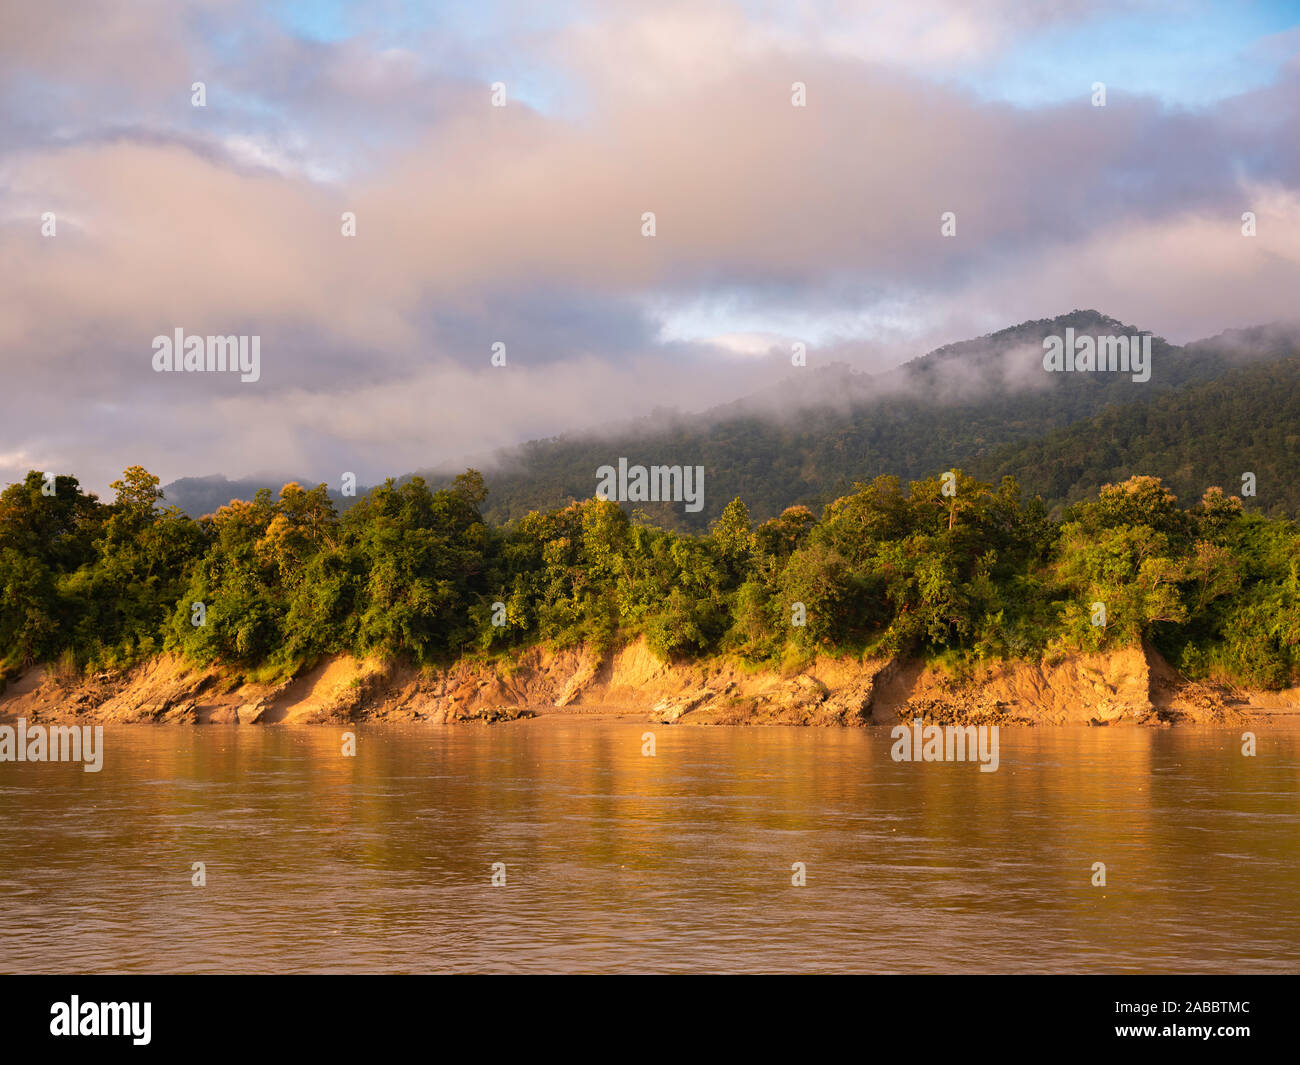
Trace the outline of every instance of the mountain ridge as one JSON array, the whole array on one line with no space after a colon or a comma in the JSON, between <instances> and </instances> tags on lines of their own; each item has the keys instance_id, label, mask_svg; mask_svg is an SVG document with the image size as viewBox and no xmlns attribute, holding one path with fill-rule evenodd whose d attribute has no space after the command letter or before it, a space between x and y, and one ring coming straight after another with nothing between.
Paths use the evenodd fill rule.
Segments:
<instances>
[{"instance_id":1,"label":"mountain ridge","mask_svg":"<svg viewBox=\"0 0 1300 1065\"><path fill-rule=\"evenodd\" d=\"M1046 374L1041 365L1042 339L1070 328L1080 335L1143 335L1142 329L1092 309L1078 309L1052 318L1031 319L979 337L946 344L881 373L868 374L840 362L795 373L790 381L693 414L661 410L604 433L587 430L527 441L486 456L487 516L500 524L594 494L597 468L623 457L658 465L704 465L708 479L704 511L692 516L667 504L643 504L638 508L653 522L681 530L702 529L735 496L744 498L757 518L771 517L793 504L818 505L883 472L914 479L951 467L995 468L995 453L1009 461L1016 448L1098 416L1108 408L1147 403L1159 397L1214 380L1244 366L1299 350L1295 328L1279 323L1229 330L1178 347L1152 335L1153 379L1139 389L1127 374ZM229 480L216 476L178 479L165 486L167 498L192 515L210 512L233 498L251 498L259 488L279 489L270 477ZM418 474L441 488L464 467L440 464L397 477L400 482ZM1072 494L1057 478L1049 492L1056 503ZM365 494L345 498L331 485L331 498L343 509Z\"/></svg>"}]
</instances>

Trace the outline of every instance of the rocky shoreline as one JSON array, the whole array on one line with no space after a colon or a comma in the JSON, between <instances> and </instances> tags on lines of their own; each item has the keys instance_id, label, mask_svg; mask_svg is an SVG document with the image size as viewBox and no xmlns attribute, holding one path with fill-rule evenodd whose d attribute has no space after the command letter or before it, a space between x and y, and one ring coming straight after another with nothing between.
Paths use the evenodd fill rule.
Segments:
<instances>
[{"instance_id":1,"label":"rocky shoreline","mask_svg":"<svg viewBox=\"0 0 1300 1065\"><path fill-rule=\"evenodd\" d=\"M911 658L818 657L796 673L752 669L730 659L664 664L639 642L604 655L581 649L555 652L533 647L510 659L465 659L444 670L424 671L396 663L335 656L279 685L256 684L218 668L197 668L171 656L161 656L125 672L70 678L37 666L0 691L0 719L198 724L329 724L366 722L498 723L545 715L619 714L663 724L861 726L916 719L935 724L1105 725L1240 724L1263 718L1300 713L1300 691L1263 693L1188 681L1149 648L1132 648L1106 654L1073 655L1055 661L994 663L964 677L952 677L934 664Z\"/></svg>"}]
</instances>

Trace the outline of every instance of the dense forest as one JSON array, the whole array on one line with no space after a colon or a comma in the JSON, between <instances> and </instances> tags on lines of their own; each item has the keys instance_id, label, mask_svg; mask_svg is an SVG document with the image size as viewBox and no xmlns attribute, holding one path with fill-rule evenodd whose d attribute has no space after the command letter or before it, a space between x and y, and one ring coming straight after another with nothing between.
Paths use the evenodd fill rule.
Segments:
<instances>
[{"instance_id":1,"label":"dense forest","mask_svg":"<svg viewBox=\"0 0 1300 1065\"><path fill-rule=\"evenodd\" d=\"M1109 648L1149 639L1188 674L1275 688L1296 683L1300 655L1300 532L1292 522L1245 511L1239 498L1212 487L1187 508L1155 477L1135 476L1072 506L1056 522L1008 476L995 486L954 471L904 484L891 475L860 484L816 514L800 505L757 523L739 498L729 503L705 533L680 533L638 521L612 502L590 499L497 526L484 520L484 479L471 469L440 491L418 478L378 486L339 517L324 485L309 489L294 484L225 506L197 521L164 504L157 478L134 466L116 483L111 504L82 491L75 477L46 478L35 470L0 493L0 659L7 674L35 662L57 662L63 670L118 668L165 650L263 679L287 675L326 654L393 655L431 666L464 654L491 655L534 643L607 647L641 636L664 659L729 653L756 665L791 665L819 650L923 653L962 662Z\"/></svg>"},{"instance_id":2,"label":"dense forest","mask_svg":"<svg viewBox=\"0 0 1300 1065\"><path fill-rule=\"evenodd\" d=\"M1253 494L1243 501L1274 517L1300 514L1300 481L1293 472L1300 468L1300 355L1279 360L1241 369L1210 382L1156 397L1151 402L1122 405L1028 443L1003 448L971 464L973 475L993 479L1014 470L1026 493L1040 494L1050 508L1091 497L1105 484L1123 480L1139 472L1160 476L1179 498L1193 498L1205 482L1242 488L1244 474L1253 474Z\"/></svg>"},{"instance_id":3,"label":"dense forest","mask_svg":"<svg viewBox=\"0 0 1300 1065\"><path fill-rule=\"evenodd\" d=\"M843 366L800 370L773 396L758 396L695 416L658 415L615 433L552 438L503 453L487 474L491 494L484 516L499 523L592 494L595 469L624 455L631 463L703 464L709 482L705 508L697 515L664 504L642 506L657 524L684 531L704 531L730 498L742 497L760 521L799 503L817 509L883 473L915 480L958 465L996 483L1005 474L1022 477L1027 491L1041 493L1049 508L1095 494L1099 486L1138 472L1163 476L1191 501L1208 482L1239 486L1242 471L1258 471L1266 454L1283 470L1297 449L1284 427L1293 424L1295 361L1276 362L1300 352L1295 334L1280 328L1243 331L1180 347L1152 338L1152 379L1139 385L1123 374L1049 374L1042 371L1042 338L1071 329L1092 335L1137 335L1138 329L1090 310L1032 322L939 349L881 376L853 373ZM1276 515L1300 513L1300 479L1263 478L1269 493L1247 503ZM1199 466L1185 457L1214 453L1214 477L1194 484ZM1070 447L1062 464L1053 464L1050 447ZM427 471L425 478L439 488L452 480ZM1270 386L1265 361L1276 367L1280 382ZM1114 439L1114 445L1097 453L1096 442ZM1141 440L1149 420L1155 440ZM1275 426L1266 440L1260 429Z\"/></svg>"}]
</instances>

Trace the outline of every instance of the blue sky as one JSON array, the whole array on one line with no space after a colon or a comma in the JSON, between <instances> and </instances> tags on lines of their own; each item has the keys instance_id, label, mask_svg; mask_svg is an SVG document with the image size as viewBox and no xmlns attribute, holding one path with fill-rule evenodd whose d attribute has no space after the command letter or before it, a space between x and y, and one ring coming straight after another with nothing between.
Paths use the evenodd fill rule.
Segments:
<instances>
[{"instance_id":1,"label":"blue sky","mask_svg":"<svg viewBox=\"0 0 1300 1065\"><path fill-rule=\"evenodd\" d=\"M967 73L962 79L974 92L1030 107L1080 95L1080 87L1102 80L1115 92L1155 96L1173 107L1199 107L1268 84L1275 78L1282 62L1295 50L1273 39L1300 25L1300 4L1289 2L1200 3L1188 0L1159 17L1150 13L1103 15L1076 25L1055 25L1027 37L1019 46L1001 55L988 73Z\"/></svg>"},{"instance_id":2,"label":"blue sky","mask_svg":"<svg viewBox=\"0 0 1300 1065\"><path fill-rule=\"evenodd\" d=\"M1096 80L1106 82L1115 92L1155 96L1172 106L1199 107L1270 83L1295 46L1275 39L1300 26L1300 3L1295 0L1183 0L1158 5L1097 5L1073 18L1025 30L993 54L965 62L924 67L935 80L950 80L983 97L1032 107L1076 97ZM583 4L501 5L481 2L439 3L389 2L364 5L336 0L277 0L270 9L287 29L309 40L334 44L360 35L382 47L402 46L415 34L443 30L461 40L483 42L553 29L586 17ZM555 99L569 86L561 70L537 70L534 97ZM743 6L778 25L783 22L782 5L751 3ZM517 69L528 69L528 62L515 60Z\"/></svg>"},{"instance_id":3,"label":"blue sky","mask_svg":"<svg viewBox=\"0 0 1300 1065\"><path fill-rule=\"evenodd\" d=\"M560 25L577 15L578 7L558 0L544 4L502 5L472 0L455 2L421 3L408 0L381 0L369 3L347 2L343 0L275 0L270 9L284 25L305 37L322 42L337 42L356 35L372 36L381 46L401 45L412 33L444 28L463 38L485 38L524 28L543 29Z\"/></svg>"}]
</instances>

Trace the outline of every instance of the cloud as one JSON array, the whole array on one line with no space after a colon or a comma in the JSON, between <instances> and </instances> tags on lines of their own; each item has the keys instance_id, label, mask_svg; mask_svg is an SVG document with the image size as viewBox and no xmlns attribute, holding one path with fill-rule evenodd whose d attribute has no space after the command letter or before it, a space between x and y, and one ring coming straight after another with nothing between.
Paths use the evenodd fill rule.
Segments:
<instances>
[{"instance_id":1,"label":"cloud","mask_svg":"<svg viewBox=\"0 0 1300 1065\"><path fill-rule=\"evenodd\" d=\"M988 62L1028 34L1090 18L1091 5L988 4L968 20L953 6L928 0L863 16L827 2L766 10L729 4L603 6L572 22L503 24L493 39L419 27L395 44L378 24L338 42L305 41L242 3L106 15L101 46L92 43L96 4L62 6L40 27L7 9L0 26L32 41L4 76L0 127L27 130L0 153L0 346L0 481L28 462L74 469L102 488L124 465L141 461L166 478L209 471L352 469L367 480L564 429L639 416L659 405L695 409L764 387L789 368L789 344L806 341L813 367L837 358L877 371L938 344L1087 305L1179 341L1291 313L1300 243L1300 68L1288 67L1275 84L1191 111L1112 88L1108 105L1009 106L931 75L947 56ZM189 333L262 336L261 381L152 373L151 338L181 326ZM532 71L539 97L582 102L540 110L513 92L505 109L489 103L493 67ZM209 108L188 106L194 69L209 71ZM1258 237L1240 236L1243 210L1258 213ZM791 107L791 82L806 83L808 107ZM495 341L508 345L507 369L488 362ZM58 237L41 236L42 212L58 215ZM956 212L957 236L941 236L940 215ZM356 213L357 237L340 234L342 212ZM62 115L60 101L77 92L88 101ZM641 236L645 211L655 212L657 235ZM128 64L155 49L164 62Z\"/></svg>"}]
</instances>

